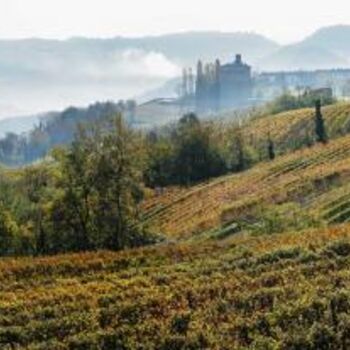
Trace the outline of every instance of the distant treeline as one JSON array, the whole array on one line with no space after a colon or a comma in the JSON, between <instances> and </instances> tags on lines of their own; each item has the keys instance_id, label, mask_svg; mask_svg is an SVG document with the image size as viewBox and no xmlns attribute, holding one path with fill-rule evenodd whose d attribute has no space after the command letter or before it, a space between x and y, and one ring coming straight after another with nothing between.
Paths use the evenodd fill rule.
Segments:
<instances>
[{"instance_id":1,"label":"distant treeline","mask_svg":"<svg viewBox=\"0 0 350 350\"><path fill-rule=\"evenodd\" d=\"M132 100L120 101L117 103L108 102L102 103L96 103L86 108L79 108L71 107L60 113L49 113L47 117L43 117L41 122L28 133L22 135L18 135L14 133L8 133L4 138L0 140L0 163L7 165L14 166L28 164L46 156L55 146L66 145L72 142L76 133L79 124L94 123L110 117L119 113L123 114L126 120L132 122L134 115L136 106L136 102Z\"/></svg>"}]
</instances>

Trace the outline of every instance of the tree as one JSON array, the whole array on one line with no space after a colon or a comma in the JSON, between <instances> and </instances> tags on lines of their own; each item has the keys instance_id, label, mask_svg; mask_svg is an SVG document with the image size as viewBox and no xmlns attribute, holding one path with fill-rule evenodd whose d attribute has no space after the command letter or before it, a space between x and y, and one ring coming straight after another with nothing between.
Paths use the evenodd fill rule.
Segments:
<instances>
[{"instance_id":1,"label":"tree","mask_svg":"<svg viewBox=\"0 0 350 350\"><path fill-rule=\"evenodd\" d=\"M205 179L223 174L226 170L226 166L224 161L210 140L210 131L202 125L200 121L194 113L190 113L185 115L180 119L177 130L175 140L175 149L174 172L178 183L187 185Z\"/></svg>"},{"instance_id":2,"label":"tree","mask_svg":"<svg viewBox=\"0 0 350 350\"><path fill-rule=\"evenodd\" d=\"M16 224L12 218L10 212L4 207L2 203L0 203L0 255L2 256L7 255L11 255L15 250L15 240L16 228Z\"/></svg>"},{"instance_id":3,"label":"tree","mask_svg":"<svg viewBox=\"0 0 350 350\"><path fill-rule=\"evenodd\" d=\"M322 89L318 90L307 90L302 93L299 93L297 97L289 92L284 93L271 102L266 105L265 110L266 114L276 114L281 112L303 108L309 108L315 106L315 99L322 99L322 103L325 105L329 105L335 103L335 100L332 95L328 93L328 89Z\"/></svg>"},{"instance_id":4,"label":"tree","mask_svg":"<svg viewBox=\"0 0 350 350\"><path fill-rule=\"evenodd\" d=\"M315 115L315 125L316 141L319 142L323 143L327 143L328 140L323 117L321 110L321 100L317 99L315 105L316 112Z\"/></svg>"},{"instance_id":5,"label":"tree","mask_svg":"<svg viewBox=\"0 0 350 350\"><path fill-rule=\"evenodd\" d=\"M121 116L117 116L114 121L114 132L108 133L102 137L100 145L100 151L95 153L94 162L95 164L94 183L93 187L96 192L96 203L98 214L96 221L100 231L104 232L105 238L104 245L114 249L121 249L125 247L137 245L142 241L142 233L139 226L137 206L143 197L141 185L142 175L142 154L143 150L142 145L142 140L130 129L125 124Z\"/></svg>"},{"instance_id":6,"label":"tree","mask_svg":"<svg viewBox=\"0 0 350 350\"><path fill-rule=\"evenodd\" d=\"M246 169L248 160L246 158L244 143L240 128L236 128L233 133L232 149L232 153L231 170L236 171L242 171Z\"/></svg>"},{"instance_id":7,"label":"tree","mask_svg":"<svg viewBox=\"0 0 350 350\"><path fill-rule=\"evenodd\" d=\"M57 228L66 236L68 231L70 244L67 250L87 250L105 248L118 250L128 246L140 245L146 242L143 230L139 223L137 206L142 197L141 179L142 153L143 148L142 141L124 122L120 114L102 125L87 128L81 127L80 131L72 145L61 161L64 195L57 200L53 214ZM60 221L63 225L60 228Z\"/></svg>"},{"instance_id":8,"label":"tree","mask_svg":"<svg viewBox=\"0 0 350 350\"><path fill-rule=\"evenodd\" d=\"M153 132L148 139L148 164L144 174L144 179L147 186L152 187L163 187L175 182L175 153L174 146L169 137L158 136Z\"/></svg>"},{"instance_id":9,"label":"tree","mask_svg":"<svg viewBox=\"0 0 350 350\"><path fill-rule=\"evenodd\" d=\"M47 191L51 176L45 167L37 166L32 166L24 169L23 178L23 188L27 196L29 203L28 210L30 207L30 212L29 214L32 218L32 222L34 237L35 253L40 255L43 254L47 254L49 251L47 234L44 227L45 215L44 207L48 204L47 192L51 193L55 191L51 189Z\"/></svg>"},{"instance_id":10,"label":"tree","mask_svg":"<svg viewBox=\"0 0 350 350\"><path fill-rule=\"evenodd\" d=\"M135 100L127 100L125 104L126 114L126 120L131 124L135 123L136 112L137 108L137 104Z\"/></svg>"},{"instance_id":11,"label":"tree","mask_svg":"<svg viewBox=\"0 0 350 350\"><path fill-rule=\"evenodd\" d=\"M275 150L274 143L269 134L268 141L268 156L270 160L274 160L275 158Z\"/></svg>"},{"instance_id":12,"label":"tree","mask_svg":"<svg viewBox=\"0 0 350 350\"><path fill-rule=\"evenodd\" d=\"M226 172L227 168L223 157L213 138L214 134L212 127L209 123L202 123L194 113L188 113L183 116L176 125L160 134L156 134L152 133L152 137L148 137L148 149L149 151L147 167L144 176L147 185L152 187L165 186L172 184L188 185L202 180L221 175Z\"/></svg>"}]
</instances>

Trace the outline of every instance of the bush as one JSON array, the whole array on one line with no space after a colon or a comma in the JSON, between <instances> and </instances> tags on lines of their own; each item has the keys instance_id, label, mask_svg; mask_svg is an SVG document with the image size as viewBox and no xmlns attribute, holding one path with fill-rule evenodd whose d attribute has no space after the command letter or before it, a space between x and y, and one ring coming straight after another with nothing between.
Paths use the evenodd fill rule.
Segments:
<instances>
[{"instance_id":1,"label":"bush","mask_svg":"<svg viewBox=\"0 0 350 350\"><path fill-rule=\"evenodd\" d=\"M174 316L171 322L171 329L173 333L184 334L186 334L189 328L189 326L191 318L190 314L185 314L181 315L178 315Z\"/></svg>"},{"instance_id":2,"label":"bush","mask_svg":"<svg viewBox=\"0 0 350 350\"><path fill-rule=\"evenodd\" d=\"M246 225L246 228L254 234L268 234L286 232L291 230L295 231L302 230L320 225L314 217L311 217L298 203L292 202L277 205L266 205L256 210L256 223L252 225Z\"/></svg>"},{"instance_id":3,"label":"bush","mask_svg":"<svg viewBox=\"0 0 350 350\"><path fill-rule=\"evenodd\" d=\"M331 256L335 254L336 255L341 257L345 257L349 255L350 255L350 243L346 241L338 241L329 245L328 245L324 251L326 255L330 255Z\"/></svg>"},{"instance_id":4,"label":"bush","mask_svg":"<svg viewBox=\"0 0 350 350\"><path fill-rule=\"evenodd\" d=\"M311 347L312 350L329 350L334 349L334 350L339 348L337 344L337 339L336 335L332 329L328 326L323 324L316 323L312 328L309 335L309 340Z\"/></svg>"}]
</instances>

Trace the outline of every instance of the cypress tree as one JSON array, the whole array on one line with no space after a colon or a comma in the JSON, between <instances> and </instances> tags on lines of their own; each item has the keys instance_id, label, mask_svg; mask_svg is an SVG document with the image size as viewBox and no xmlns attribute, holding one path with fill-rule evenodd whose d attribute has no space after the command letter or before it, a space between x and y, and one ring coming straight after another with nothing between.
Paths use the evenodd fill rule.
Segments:
<instances>
[{"instance_id":1,"label":"cypress tree","mask_svg":"<svg viewBox=\"0 0 350 350\"><path fill-rule=\"evenodd\" d=\"M315 105L316 110L315 119L315 125L316 141L319 142L323 143L327 143L327 136L325 127L324 122L323 116L321 110L321 100L317 99Z\"/></svg>"},{"instance_id":2,"label":"cypress tree","mask_svg":"<svg viewBox=\"0 0 350 350\"><path fill-rule=\"evenodd\" d=\"M268 142L268 156L270 160L274 160L275 158L275 154L274 143L269 135Z\"/></svg>"},{"instance_id":3,"label":"cypress tree","mask_svg":"<svg viewBox=\"0 0 350 350\"><path fill-rule=\"evenodd\" d=\"M234 165L232 170L240 172L246 169L247 165L244 147L244 142L240 130L237 130L235 136L234 134L235 137L233 145L234 149Z\"/></svg>"},{"instance_id":4,"label":"cypress tree","mask_svg":"<svg viewBox=\"0 0 350 350\"><path fill-rule=\"evenodd\" d=\"M199 60L197 64L197 68L196 87L195 97L196 103L196 108L197 112L201 112L203 108L203 101L205 89L205 78L203 70L203 65L201 61Z\"/></svg>"}]
</instances>

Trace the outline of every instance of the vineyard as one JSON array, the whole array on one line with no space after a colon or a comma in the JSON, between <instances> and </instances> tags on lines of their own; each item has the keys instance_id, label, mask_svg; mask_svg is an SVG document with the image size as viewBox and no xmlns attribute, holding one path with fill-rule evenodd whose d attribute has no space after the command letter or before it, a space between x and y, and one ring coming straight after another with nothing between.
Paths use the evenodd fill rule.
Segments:
<instances>
[{"instance_id":1,"label":"vineyard","mask_svg":"<svg viewBox=\"0 0 350 350\"><path fill-rule=\"evenodd\" d=\"M145 221L152 227L168 236L178 238L187 238L197 233L238 222L256 222L259 210L262 206L270 204L279 204L291 202L296 203L304 210L310 211L310 215L315 216L326 223L331 223L336 218L331 216L333 206L339 202L327 202L328 195L333 198L338 193L343 195L349 189L345 186L350 176L350 136L344 136L334 137L342 131L335 126L329 130L338 130L328 145L318 145L282 155L272 162L264 162L243 173L226 176L193 187L187 190L181 189L172 189L159 196L155 196L145 202L143 206ZM289 120L290 124L299 125L300 130L306 133L307 127L301 127L302 121L309 124L312 111L301 110L267 118L262 118L252 123L257 129L256 135L264 135L267 127L271 122L270 118L282 123L273 129L278 134L274 135L275 139L287 140L291 132L282 126L288 118L296 121ZM350 105L332 106L324 110L328 121L332 120L335 124L344 126L350 119L345 117L350 113ZM341 113L341 118L335 117L334 109ZM342 205L346 207L348 197L344 196ZM339 215L337 222L343 221ZM292 127L294 133L296 128Z\"/></svg>"},{"instance_id":2,"label":"vineyard","mask_svg":"<svg viewBox=\"0 0 350 350\"><path fill-rule=\"evenodd\" d=\"M275 140L276 144L281 151L286 151L289 149L295 149L300 147L300 143L306 140L311 141L313 132L314 124L313 120L314 114L314 109L302 109L300 110L284 112L276 115L258 118L253 121L249 121L244 128L244 134L250 142L259 144L265 141L268 134L273 140ZM323 108L323 114L328 134L331 139L346 134L350 131L350 105L346 102L328 106Z\"/></svg>"},{"instance_id":3,"label":"vineyard","mask_svg":"<svg viewBox=\"0 0 350 350\"><path fill-rule=\"evenodd\" d=\"M220 124L215 141L217 143L228 144L232 137L232 129L234 129L232 122L235 118L239 120L240 129L246 145L250 148L255 150L263 160L266 149L266 143L269 138L273 140L277 154L282 155L312 145L315 139L314 130L314 122L315 112L314 108L306 108L304 109L293 110L271 115L253 115L244 116L227 114L221 121L215 122ZM333 139L344 136L350 132L350 104L343 102L323 107L322 112L327 132L329 138Z\"/></svg>"},{"instance_id":4,"label":"vineyard","mask_svg":"<svg viewBox=\"0 0 350 350\"><path fill-rule=\"evenodd\" d=\"M331 229L305 231L256 237L236 236L218 242L173 244L118 253L105 252L35 259L2 260L0 264L0 349L230 349L347 349L350 343L350 276L349 272L350 254L350 226L341 226Z\"/></svg>"},{"instance_id":5,"label":"vineyard","mask_svg":"<svg viewBox=\"0 0 350 350\"><path fill-rule=\"evenodd\" d=\"M330 140L327 144L319 144L295 150L290 145L294 137L311 134L312 110L295 111L257 119L242 127L245 136L253 134L252 142L265 142L268 132L282 150L275 160L261 162L244 172L226 175L191 187L170 187L148 192L140 208L143 223L148 229L164 238L155 245L116 252L105 251L59 255L50 257L2 258L0 262L0 350L131 350L135 349L180 350L212 349L309 350L350 349L350 136L346 135L350 126L350 106L341 104L325 108L324 113ZM14 178L21 178L21 170L8 170Z\"/></svg>"}]
</instances>

